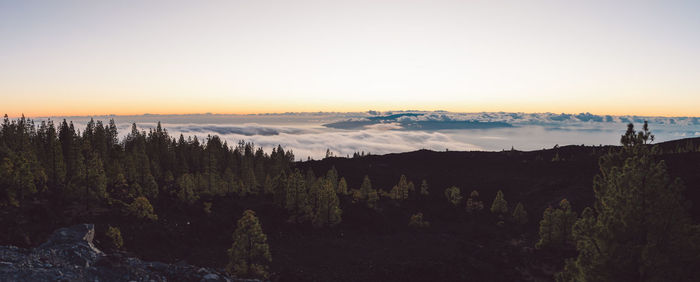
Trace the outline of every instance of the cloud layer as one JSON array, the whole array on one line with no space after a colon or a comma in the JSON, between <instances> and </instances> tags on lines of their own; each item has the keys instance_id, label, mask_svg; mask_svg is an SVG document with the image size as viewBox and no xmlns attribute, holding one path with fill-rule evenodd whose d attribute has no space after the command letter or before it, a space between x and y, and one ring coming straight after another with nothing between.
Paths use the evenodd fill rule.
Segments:
<instances>
[{"instance_id":1,"label":"cloud layer","mask_svg":"<svg viewBox=\"0 0 700 282\"><path fill-rule=\"evenodd\" d=\"M406 112L324 113L299 113L252 115L205 115L165 116L155 115L131 116L93 117L106 122L113 117L123 138L130 130L132 123L136 123L139 128L147 131L160 121L172 136L196 136L202 140L209 135L218 135L232 145L241 140L252 142L268 151L278 145L293 150L298 159L322 158L328 148L337 156L351 155L355 152L378 154L402 152L422 149L441 150L498 150L514 148L522 150L549 148L555 145L582 144L593 145L618 144L620 135L625 131L627 122L640 123L647 120L658 141L700 136L700 119L693 117L663 117L603 116L586 113L576 114L526 113L455 113L439 112L414 112L406 116ZM484 127L467 129L452 126L463 122L480 123L508 123L509 127ZM365 123L361 126L346 129L330 128L323 125L347 121ZM89 118L81 117L68 117L75 122L78 129L83 129ZM425 126L412 126L418 123Z\"/></svg>"}]
</instances>

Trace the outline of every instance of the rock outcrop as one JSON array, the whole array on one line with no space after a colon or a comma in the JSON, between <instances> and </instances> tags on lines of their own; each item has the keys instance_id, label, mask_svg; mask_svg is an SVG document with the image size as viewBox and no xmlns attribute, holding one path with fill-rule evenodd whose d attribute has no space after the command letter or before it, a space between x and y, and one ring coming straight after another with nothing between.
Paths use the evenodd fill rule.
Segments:
<instances>
[{"instance_id":1,"label":"rock outcrop","mask_svg":"<svg viewBox=\"0 0 700 282\"><path fill-rule=\"evenodd\" d=\"M246 281L231 278L221 271L208 268L196 267L182 263L174 264L168 264L160 262L149 262L117 253L113 254L105 254L94 246L93 241L95 233L93 224L81 224L66 228L62 228L55 231L46 242L36 248L30 249L25 249L12 246L0 246L0 281L169 281Z\"/></svg>"}]
</instances>

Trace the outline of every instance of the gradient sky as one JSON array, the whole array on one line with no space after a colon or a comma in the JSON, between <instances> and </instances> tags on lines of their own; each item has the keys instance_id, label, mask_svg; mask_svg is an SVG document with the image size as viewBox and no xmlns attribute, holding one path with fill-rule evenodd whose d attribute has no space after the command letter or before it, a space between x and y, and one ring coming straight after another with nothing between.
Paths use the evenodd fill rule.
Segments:
<instances>
[{"instance_id":1,"label":"gradient sky","mask_svg":"<svg viewBox=\"0 0 700 282\"><path fill-rule=\"evenodd\" d=\"M29 116L107 114L178 113L240 113L306 111L349 111L414 109L459 111L576 112L700 117L700 1L386 1L368 0L338 1L0 1L0 111L15 116L23 113Z\"/></svg>"}]
</instances>

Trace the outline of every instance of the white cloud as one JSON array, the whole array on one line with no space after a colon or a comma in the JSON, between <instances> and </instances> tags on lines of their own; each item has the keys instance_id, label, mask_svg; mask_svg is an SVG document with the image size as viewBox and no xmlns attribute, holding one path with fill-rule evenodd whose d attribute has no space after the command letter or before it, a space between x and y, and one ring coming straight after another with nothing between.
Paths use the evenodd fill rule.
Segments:
<instances>
[{"instance_id":1,"label":"white cloud","mask_svg":"<svg viewBox=\"0 0 700 282\"><path fill-rule=\"evenodd\" d=\"M369 125L361 129L345 130L323 127L325 123L355 119L363 119L371 115L364 113L300 113L265 115L195 115L173 116L136 116L94 117L106 124L110 118L115 118L122 139L131 129L131 123L136 123L142 131L154 128L159 120L172 137L193 136L203 139L208 135L218 135L230 145L235 145L241 140L252 142L268 151L279 144L285 148L293 150L297 158L306 159L308 155L315 159L323 157L328 148L339 157L363 151L378 154L392 153L426 149L441 151L446 150L497 150L515 148L521 150L531 150L549 148L555 145L580 144L594 145L618 143L620 134L624 133L628 121L640 122L649 119L651 129L656 136L657 142L700 135L700 125L697 118L682 118L619 116L610 117L585 114L562 114L540 113L533 114L517 113L470 113L422 112L423 116L405 117L401 119L444 121L467 120L485 122L506 122L515 126L510 128L446 130L420 130L403 128L399 122L390 122ZM71 117L77 128L82 131L89 117Z\"/></svg>"},{"instance_id":2,"label":"white cloud","mask_svg":"<svg viewBox=\"0 0 700 282\"><path fill-rule=\"evenodd\" d=\"M421 149L444 150L448 148L452 150L480 150L477 146L467 143L453 140L449 135L437 132L401 131L369 129L353 131L343 131L323 129L300 129L296 131L292 131L288 130L280 130L279 134L273 135L245 135L237 133L223 134L217 134L230 144L235 144L240 140L251 142L268 150L281 144L285 149L292 149L296 157L305 159L309 156L314 159L318 159L324 156L328 148L337 156L344 156L363 151L366 153L381 154L410 151ZM199 131L196 135L200 138L213 133L201 130L190 130L189 132ZM174 135L179 135L180 131L172 129L168 131Z\"/></svg>"}]
</instances>

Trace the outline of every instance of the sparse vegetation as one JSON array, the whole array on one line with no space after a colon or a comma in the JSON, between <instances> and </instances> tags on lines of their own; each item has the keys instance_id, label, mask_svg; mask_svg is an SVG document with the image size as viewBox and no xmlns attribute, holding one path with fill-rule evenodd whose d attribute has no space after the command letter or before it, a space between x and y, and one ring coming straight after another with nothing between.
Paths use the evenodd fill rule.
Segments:
<instances>
[{"instance_id":1,"label":"sparse vegetation","mask_svg":"<svg viewBox=\"0 0 700 282\"><path fill-rule=\"evenodd\" d=\"M116 227L109 226L105 234L108 240L107 242L109 248L117 249L121 249L123 246L123 240L120 229Z\"/></svg>"},{"instance_id":2,"label":"sparse vegetation","mask_svg":"<svg viewBox=\"0 0 700 282\"><path fill-rule=\"evenodd\" d=\"M450 188L445 189L444 194L448 202L455 206L459 204L460 203L462 198L460 189L459 188L455 186L448 187Z\"/></svg>"},{"instance_id":3,"label":"sparse vegetation","mask_svg":"<svg viewBox=\"0 0 700 282\"><path fill-rule=\"evenodd\" d=\"M419 212L414 214L410 217L409 224L410 227L419 228L426 228L430 226L429 222L424 220L423 217L423 213Z\"/></svg>"}]
</instances>

